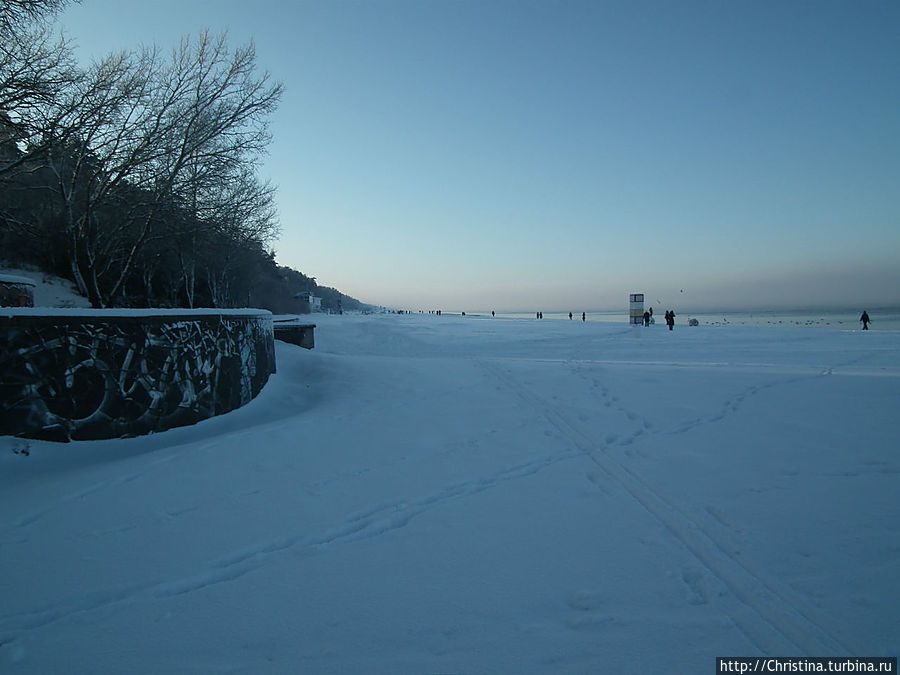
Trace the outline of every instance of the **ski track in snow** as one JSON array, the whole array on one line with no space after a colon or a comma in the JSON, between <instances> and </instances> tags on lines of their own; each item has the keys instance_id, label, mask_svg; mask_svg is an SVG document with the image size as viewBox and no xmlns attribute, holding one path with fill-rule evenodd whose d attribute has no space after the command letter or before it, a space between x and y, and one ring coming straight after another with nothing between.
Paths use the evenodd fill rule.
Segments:
<instances>
[{"instance_id":1,"label":"ski track in snow","mask_svg":"<svg viewBox=\"0 0 900 675\"><path fill-rule=\"evenodd\" d=\"M705 522L675 505L607 451L612 443L625 447L653 427L648 420L621 406L615 406L630 421L636 423L636 431L623 439L606 438L607 443L599 442L569 419L565 411L527 388L506 371L498 358L492 361L482 359L479 364L558 431L595 464L608 479L621 487L663 525L697 561L707 573L718 579L750 612L734 612L722 607L736 627L765 653L783 653L794 650L804 654L854 654L837 636L842 632L829 619L785 586L766 576L737 552L720 530L724 527L731 529L720 514L709 510ZM711 424L736 411L742 401L764 389L788 384L804 379L829 375L831 368L817 374L784 378L759 386L748 387L743 393L724 402L720 411L677 428L675 434L705 424ZM690 589L690 604L706 604L710 599L704 585L702 572L693 568L682 571L682 581ZM608 490L596 472L587 472L588 480L602 490ZM610 391L600 388L606 408L619 400Z\"/></svg>"}]
</instances>

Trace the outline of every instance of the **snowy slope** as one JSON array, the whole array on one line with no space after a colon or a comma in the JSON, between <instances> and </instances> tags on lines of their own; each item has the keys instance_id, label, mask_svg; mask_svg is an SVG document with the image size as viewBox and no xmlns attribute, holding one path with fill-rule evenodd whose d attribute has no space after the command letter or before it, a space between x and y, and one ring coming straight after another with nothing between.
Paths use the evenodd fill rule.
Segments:
<instances>
[{"instance_id":1,"label":"snowy slope","mask_svg":"<svg viewBox=\"0 0 900 675\"><path fill-rule=\"evenodd\" d=\"M289 673L464 673L713 672L716 655L898 655L896 608L900 602L900 432L892 420L900 402L900 333L793 329L651 327L637 331L615 324L424 316L322 316L318 316L315 351L277 343L278 371L259 397L241 410L186 428L137 439L61 445L0 438L0 672Z\"/></svg>"}]
</instances>

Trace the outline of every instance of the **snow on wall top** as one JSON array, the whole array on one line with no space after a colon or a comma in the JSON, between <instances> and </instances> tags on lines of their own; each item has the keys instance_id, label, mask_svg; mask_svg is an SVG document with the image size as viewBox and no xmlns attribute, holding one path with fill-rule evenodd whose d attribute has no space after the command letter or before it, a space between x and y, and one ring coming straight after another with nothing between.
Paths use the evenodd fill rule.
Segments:
<instances>
[{"instance_id":1,"label":"snow on wall top","mask_svg":"<svg viewBox=\"0 0 900 675\"><path fill-rule=\"evenodd\" d=\"M25 277L6 274L0 274L0 283L4 283L23 284L32 286L36 286L36 282L32 279Z\"/></svg>"},{"instance_id":2,"label":"snow on wall top","mask_svg":"<svg viewBox=\"0 0 900 675\"><path fill-rule=\"evenodd\" d=\"M0 308L0 317L26 316L31 317L81 317L93 319L149 317L176 317L183 318L193 316L213 316L217 315L234 316L272 316L268 310L248 308L240 309L220 309L212 308L190 309L121 309L63 308L33 307L35 308Z\"/></svg>"}]
</instances>

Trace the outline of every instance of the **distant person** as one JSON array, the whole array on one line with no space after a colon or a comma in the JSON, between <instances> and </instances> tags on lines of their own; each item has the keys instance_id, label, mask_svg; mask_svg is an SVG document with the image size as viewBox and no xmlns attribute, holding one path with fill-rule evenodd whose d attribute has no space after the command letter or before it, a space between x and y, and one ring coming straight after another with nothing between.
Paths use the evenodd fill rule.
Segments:
<instances>
[{"instance_id":1,"label":"distant person","mask_svg":"<svg viewBox=\"0 0 900 675\"><path fill-rule=\"evenodd\" d=\"M586 315L584 311L582 314L582 321L585 322L586 320Z\"/></svg>"},{"instance_id":2,"label":"distant person","mask_svg":"<svg viewBox=\"0 0 900 675\"><path fill-rule=\"evenodd\" d=\"M650 323L650 318L651 316L648 310L643 313L643 324L645 327L649 327Z\"/></svg>"},{"instance_id":3,"label":"distant person","mask_svg":"<svg viewBox=\"0 0 900 675\"><path fill-rule=\"evenodd\" d=\"M493 318L495 316L495 312L493 309L491 313L492 315Z\"/></svg>"},{"instance_id":4,"label":"distant person","mask_svg":"<svg viewBox=\"0 0 900 675\"><path fill-rule=\"evenodd\" d=\"M652 319L653 316L653 310L652 306L650 307L649 308L649 314Z\"/></svg>"},{"instance_id":5,"label":"distant person","mask_svg":"<svg viewBox=\"0 0 900 675\"><path fill-rule=\"evenodd\" d=\"M674 311L668 310L665 315L665 319L667 324L670 331L673 330L674 325L675 315Z\"/></svg>"},{"instance_id":6,"label":"distant person","mask_svg":"<svg viewBox=\"0 0 900 675\"><path fill-rule=\"evenodd\" d=\"M570 320L574 319L573 318L573 316L572 312L569 312L569 316L568 314Z\"/></svg>"},{"instance_id":7,"label":"distant person","mask_svg":"<svg viewBox=\"0 0 900 675\"><path fill-rule=\"evenodd\" d=\"M870 322L870 318L866 311L864 310L859 320L863 323L863 327L862 330L868 330L868 323Z\"/></svg>"}]
</instances>

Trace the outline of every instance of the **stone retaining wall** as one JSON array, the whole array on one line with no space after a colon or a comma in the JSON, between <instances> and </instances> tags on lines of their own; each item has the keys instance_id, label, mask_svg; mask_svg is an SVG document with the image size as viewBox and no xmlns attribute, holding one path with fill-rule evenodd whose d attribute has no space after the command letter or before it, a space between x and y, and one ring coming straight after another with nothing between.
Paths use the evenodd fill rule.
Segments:
<instances>
[{"instance_id":1,"label":"stone retaining wall","mask_svg":"<svg viewBox=\"0 0 900 675\"><path fill-rule=\"evenodd\" d=\"M0 314L0 434L61 441L97 439L138 435L190 424L240 407L257 395L276 368L271 313L259 310L50 310L5 308Z\"/></svg>"},{"instance_id":2,"label":"stone retaining wall","mask_svg":"<svg viewBox=\"0 0 900 675\"><path fill-rule=\"evenodd\" d=\"M274 321L274 338L280 340L312 350L315 346L314 331L316 327L315 324L302 324Z\"/></svg>"}]
</instances>

